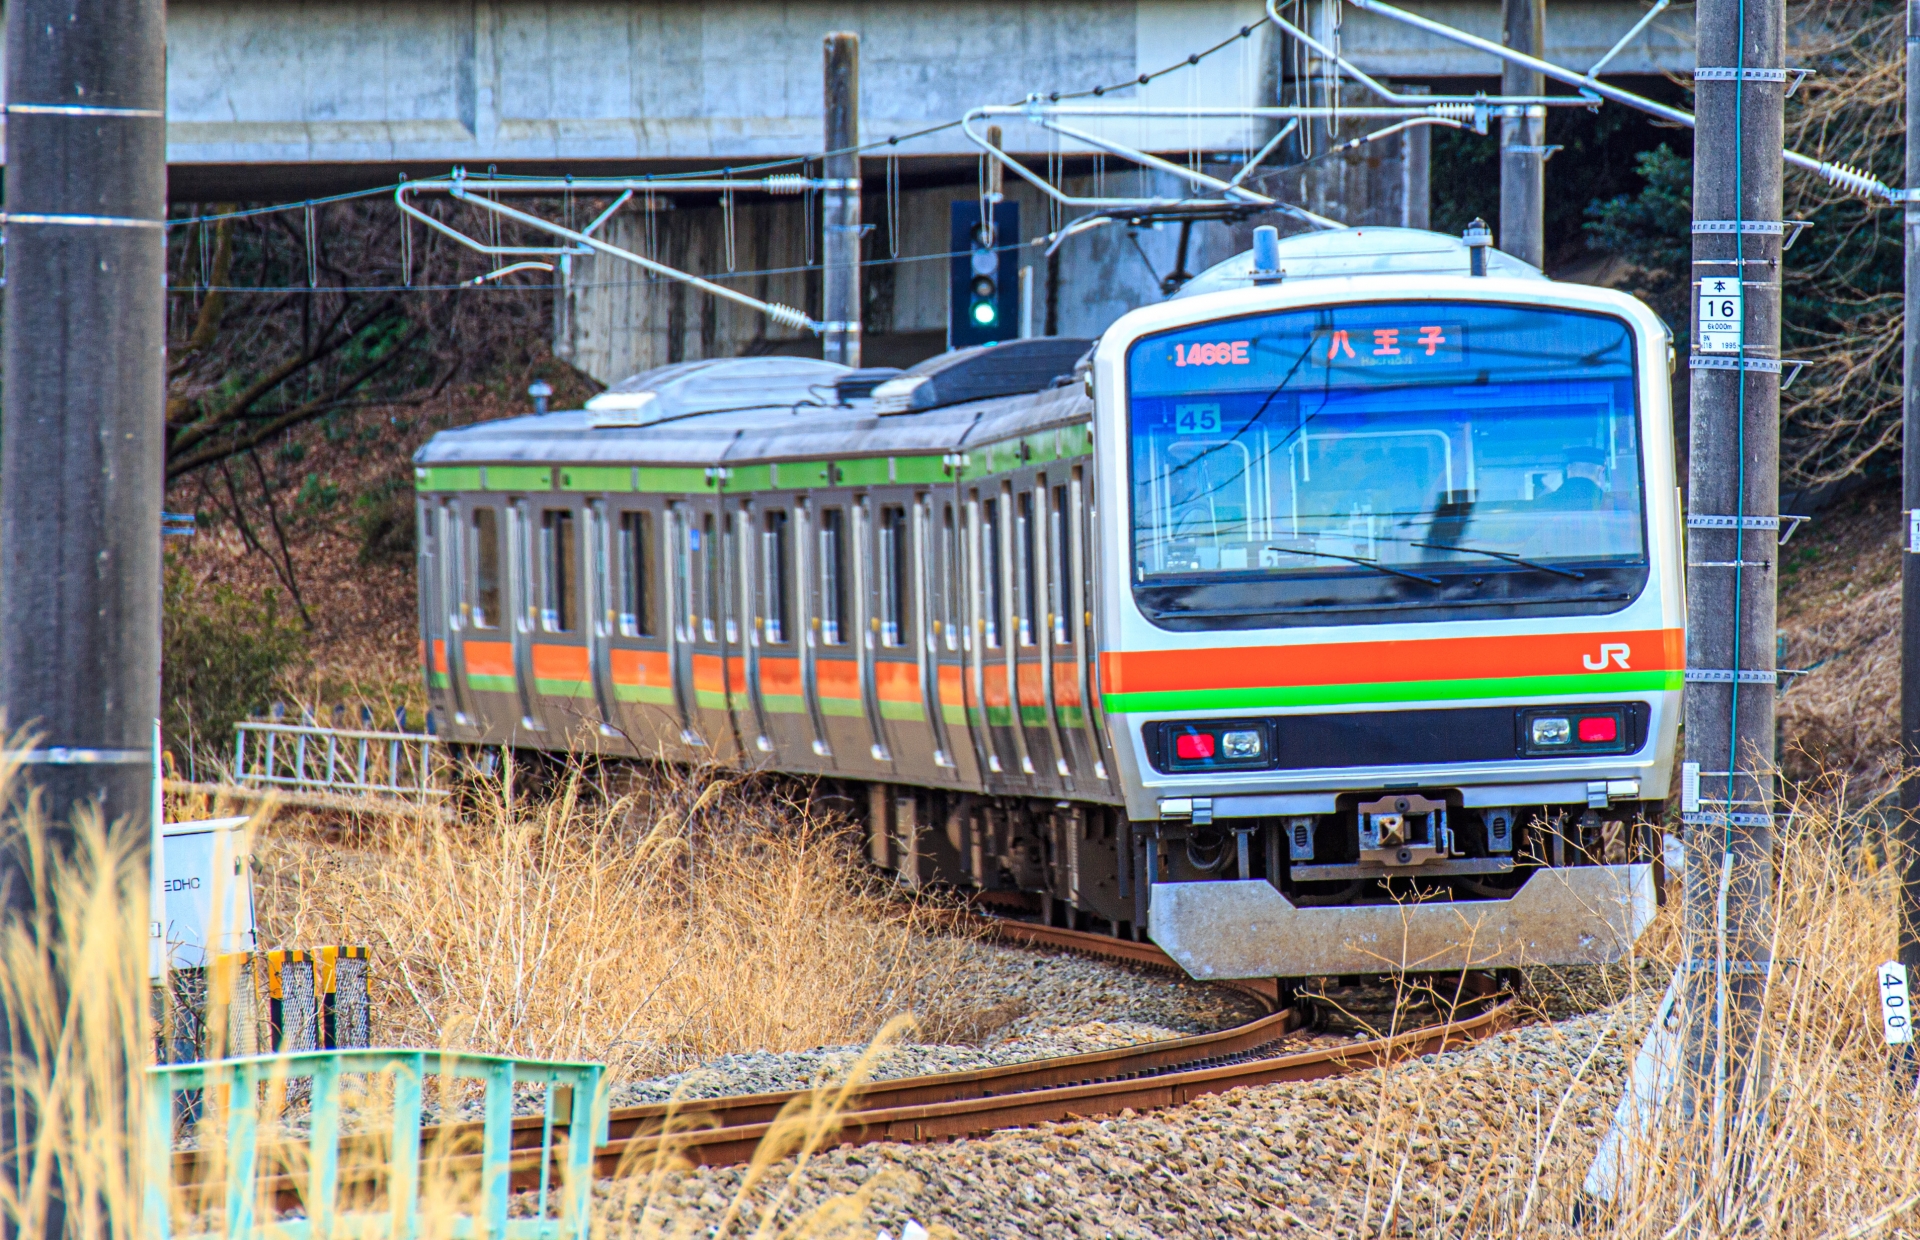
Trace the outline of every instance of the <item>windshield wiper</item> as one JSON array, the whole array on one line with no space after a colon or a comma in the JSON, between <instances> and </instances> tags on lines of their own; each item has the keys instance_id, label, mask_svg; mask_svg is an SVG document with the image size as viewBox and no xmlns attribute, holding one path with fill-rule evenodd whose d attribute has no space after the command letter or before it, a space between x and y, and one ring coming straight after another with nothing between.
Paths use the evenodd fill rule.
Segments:
<instances>
[{"instance_id":1,"label":"windshield wiper","mask_svg":"<svg viewBox=\"0 0 1920 1240\"><path fill-rule=\"evenodd\" d=\"M1270 546L1268 550L1318 558L1334 559L1370 568L1381 573L1434 585L1444 584L1440 579L1387 566L1374 559L1276 546Z\"/></svg>"},{"instance_id":2,"label":"windshield wiper","mask_svg":"<svg viewBox=\"0 0 1920 1240\"><path fill-rule=\"evenodd\" d=\"M1586 574L1575 570L1560 568L1522 557L1512 553L1491 549L1425 542L1415 542L1410 544L1415 547L1454 551L1463 553L1484 555L1522 566L1577 580L1583 580Z\"/></svg>"}]
</instances>

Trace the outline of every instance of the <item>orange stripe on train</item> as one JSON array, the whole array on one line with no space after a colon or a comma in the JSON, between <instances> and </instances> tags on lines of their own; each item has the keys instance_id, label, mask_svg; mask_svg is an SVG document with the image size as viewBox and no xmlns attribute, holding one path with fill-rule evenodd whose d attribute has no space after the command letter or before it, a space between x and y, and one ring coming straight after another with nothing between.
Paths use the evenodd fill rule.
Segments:
<instances>
[{"instance_id":1,"label":"orange stripe on train","mask_svg":"<svg viewBox=\"0 0 1920 1240\"><path fill-rule=\"evenodd\" d=\"M1532 635L1105 653L1101 657L1102 691L1111 694L1207 689L1378 683L1577 674L1581 672L1674 670L1685 666L1683 629Z\"/></svg>"},{"instance_id":2,"label":"orange stripe on train","mask_svg":"<svg viewBox=\"0 0 1920 1240\"><path fill-rule=\"evenodd\" d=\"M536 679L585 682L591 678L588 650L583 646L535 644L532 648L533 675Z\"/></svg>"},{"instance_id":3,"label":"orange stripe on train","mask_svg":"<svg viewBox=\"0 0 1920 1240\"><path fill-rule=\"evenodd\" d=\"M505 642L467 640L463 645L463 657L469 675L511 677L515 675L511 643Z\"/></svg>"},{"instance_id":4,"label":"orange stripe on train","mask_svg":"<svg viewBox=\"0 0 1920 1240\"><path fill-rule=\"evenodd\" d=\"M610 665L614 681L619 685L670 687L670 668L667 654L662 651L615 649L610 652Z\"/></svg>"}]
</instances>

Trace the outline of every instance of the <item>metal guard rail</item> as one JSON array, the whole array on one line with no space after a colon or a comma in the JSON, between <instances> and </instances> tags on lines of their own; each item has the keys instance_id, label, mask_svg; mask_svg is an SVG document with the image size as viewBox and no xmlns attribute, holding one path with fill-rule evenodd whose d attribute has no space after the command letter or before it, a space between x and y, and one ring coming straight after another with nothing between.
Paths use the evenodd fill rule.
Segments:
<instances>
[{"instance_id":1,"label":"metal guard rail","mask_svg":"<svg viewBox=\"0 0 1920 1240\"><path fill-rule=\"evenodd\" d=\"M148 1099L145 1187L146 1240L319 1240L342 1236L411 1240L420 1233L422 1103L426 1076L480 1080L485 1085L476 1210L433 1229L454 1236L484 1236L494 1240L585 1240L596 1145L607 1142L608 1111L599 1064L397 1049L363 1049L285 1053L146 1068ZM208 1109L225 1100L224 1182L214 1202L225 1213L222 1227L208 1233L175 1233L172 1223L176 1185L173 1140L176 1095L199 1090ZM392 1075L392 1121L384 1171L386 1210L345 1212L340 1207L341 1096L343 1075ZM289 1080L310 1079L311 1118L306 1138L290 1137L276 1148L290 1170L305 1165L305 1187L298 1192L305 1219L280 1219L267 1183L279 1172L261 1173L258 1100L262 1084L271 1096ZM534 1150L512 1151L514 1085L525 1083L547 1085L538 1170L538 1200L531 1217L508 1218L512 1172L530 1163ZM470 1148L429 1150L428 1169L475 1162ZM564 1167L558 1192L550 1192L556 1133L565 1133ZM265 1196L265 1221L255 1221Z\"/></svg>"},{"instance_id":2,"label":"metal guard rail","mask_svg":"<svg viewBox=\"0 0 1920 1240\"><path fill-rule=\"evenodd\" d=\"M447 790L434 787L431 779L433 749L440 739L433 734L333 728L317 725L248 720L235 723L233 779L243 785L270 785L310 791L358 795L379 794L432 802L447 796ZM258 741L253 767L249 767L249 735ZM288 740L291 752L281 753L281 738ZM379 769L384 748L385 769ZM309 752L325 744L322 753Z\"/></svg>"}]
</instances>

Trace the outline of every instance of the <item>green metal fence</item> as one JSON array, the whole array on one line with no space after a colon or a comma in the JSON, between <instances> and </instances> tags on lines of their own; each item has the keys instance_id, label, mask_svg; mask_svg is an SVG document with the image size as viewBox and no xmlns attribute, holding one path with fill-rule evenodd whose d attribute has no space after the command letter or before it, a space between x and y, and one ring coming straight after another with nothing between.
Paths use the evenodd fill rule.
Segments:
<instances>
[{"instance_id":1,"label":"green metal fence","mask_svg":"<svg viewBox=\"0 0 1920 1240\"><path fill-rule=\"evenodd\" d=\"M594 1146L607 1140L602 1065L391 1049L296 1052L148 1068L146 1207L148 1240L325 1240L347 1236L405 1240L421 1235L423 1183L434 1218L424 1233L518 1240L579 1240L587 1235ZM443 1096L458 1096L460 1079L482 1082L484 1103L479 1125L446 1125L423 1151L422 1116L429 1077L439 1077ZM523 1120L521 1148L514 1148L514 1086L544 1086L545 1104L536 1148L530 1119ZM199 1120L195 1151L175 1153L177 1101L185 1094ZM304 1135L288 1122L287 1083L311 1081L306 1107ZM379 1112L391 1122L343 1131L343 1122ZM379 1107L343 1110L343 1094L356 1100L378 1098ZM342 1152L350 1158L348 1193L342 1194ZM525 1198L508 1218L516 1180Z\"/></svg>"}]
</instances>

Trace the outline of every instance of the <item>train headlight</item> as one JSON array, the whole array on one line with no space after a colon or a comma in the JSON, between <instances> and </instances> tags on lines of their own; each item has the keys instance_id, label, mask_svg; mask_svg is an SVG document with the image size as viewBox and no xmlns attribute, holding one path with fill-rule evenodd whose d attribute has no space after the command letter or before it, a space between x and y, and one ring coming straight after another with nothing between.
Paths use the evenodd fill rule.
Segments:
<instances>
[{"instance_id":1,"label":"train headlight","mask_svg":"<svg viewBox=\"0 0 1920 1240\"><path fill-rule=\"evenodd\" d=\"M1531 722L1530 733L1531 743L1536 746L1558 746L1570 743L1573 736L1572 720L1564 717L1551 716L1534 718Z\"/></svg>"},{"instance_id":2,"label":"train headlight","mask_svg":"<svg viewBox=\"0 0 1920 1240\"><path fill-rule=\"evenodd\" d=\"M1220 750L1223 757L1230 760L1258 758L1262 755L1264 747L1262 733L1257 730L1235 730L1222 733L1220 740Z\"/></svg>"}]
</instances>

